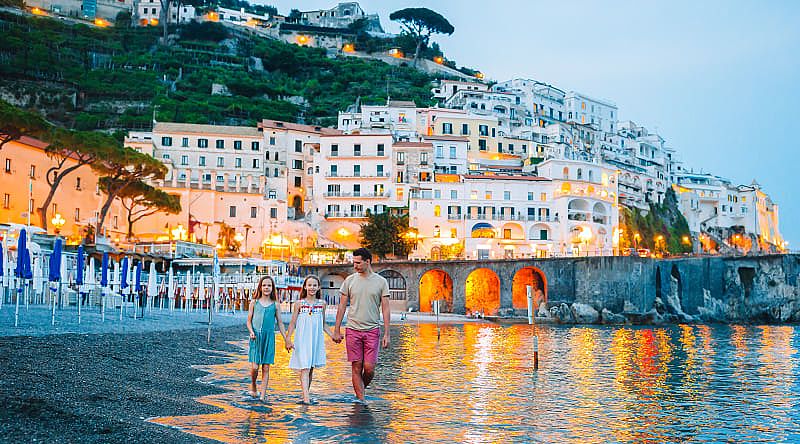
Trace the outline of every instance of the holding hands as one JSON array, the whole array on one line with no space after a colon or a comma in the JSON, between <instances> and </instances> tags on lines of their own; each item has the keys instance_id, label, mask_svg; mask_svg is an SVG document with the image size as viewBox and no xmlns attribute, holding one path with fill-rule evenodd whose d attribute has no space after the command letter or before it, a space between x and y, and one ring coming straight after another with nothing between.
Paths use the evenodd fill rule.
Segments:
<instances>
[{"instance_id":1,"label":"holding hands","mask_svg":"<svg viewBox=\"0 0 800 444\"><path fill-rule=\"evenodd\" d=\"M285 341L285 347L287 352L290 352L294 347L293 341L289 338L288 337Z\"/></svg>"},{"instance_id":2,"label":"holding hands","mask_svg":"<svg viewBox=\"0 0 800 444\"><path fill-rule=\"evenodd\" d=\"M336 343L338 344L341 343L343 338L339 329L335 329L333 332L332 336L331 334L331 339Z\"/></svg>"},{"instance_id":3,"label":"holding hands","mask_svg":"<svg viewBox=\"0 0 800 444\"><path fill-rule=\"evenodd\" d=\"M255 332L251 331L250 330L249 337L251 340L255 340L256 338Z\"/></svg>"}]
</instances>

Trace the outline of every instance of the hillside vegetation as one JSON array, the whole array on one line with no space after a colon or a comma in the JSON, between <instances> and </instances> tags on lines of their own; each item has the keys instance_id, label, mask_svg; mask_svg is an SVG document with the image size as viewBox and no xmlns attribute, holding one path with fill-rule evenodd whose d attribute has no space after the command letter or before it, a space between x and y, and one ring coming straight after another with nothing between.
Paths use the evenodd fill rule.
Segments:
<instances>
[{"instance_id":1,"label":"hillside vegetation","mask_svg":"<svg viewBox=\"0 0 800 444\"><path fill-rule=\"evenodd\" d=\"M430 104L431 76L410 67L389 65L378 61L344 57L332 58L322 49L308 48L236 32L216 23L191 24L173 30L167 44L159 42L160 30L155 28L98 28L42 17L29 17L0 12L0 96L17 105L38 109L50 120L65 127L84 130L149 128L154 114L158 120L195 123L249 125L266 118L334 126L337 114L360 97L363 104L383 104L388 96L397 100L412 100L422 107ZM213 84L225 85L228 94L211 95Z\"/></svg>"}]
</instances>

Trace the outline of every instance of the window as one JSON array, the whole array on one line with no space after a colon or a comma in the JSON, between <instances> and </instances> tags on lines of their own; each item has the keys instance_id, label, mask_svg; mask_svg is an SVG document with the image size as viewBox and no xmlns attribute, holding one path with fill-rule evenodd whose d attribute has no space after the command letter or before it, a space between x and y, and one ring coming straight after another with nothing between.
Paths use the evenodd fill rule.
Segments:
<instances>
[{"instance_id":1,"label":"window","mask_svg":"<svg viewBox=\"0 0 800 444\"><path fill-rule=\"evenodd\" d=\"M5 161L5 171L6 173L10 173L11 171L11 159L8 159L8 157Z\"/></svg>"},{"instance_id":2,"label":"window","mask_svg":"<svg viewBox=\"0 0 800 444\"><path fill-rule=\"evenodd\" d=\"M455 146L451 146L450 148L449 146L449 158L452 159L456 159L457 154L457 150Z\"/></svg>"},{"instance_id":3,"label":"window","mask_svg":"<svg viewBox=\"0 0 800 444\"><path fill-rule=\"evenodd\" d=\"M255 158L253 159L252 160L252 167L253 169L257 169L260 168L260 164L259 159Z\"/></svg>"},{"instance_id":4,"label":"window","mask_svg":"<svg viewBox=\"0 0 800 444\"><path fill-rule=\"evenodd\" d=\"M378 144L377 147L377 156L384 156L385 154L385 148L384 144Z\"/></svg>"},{"instance_id":5,"label":"window","mask_svg":"<svg viewBox=\"0 0 800 444\"><path fill-rule=\"evenodd\" d=\"M118 216L113 216L112 223L114 229L117 229L118 227Z\"/></svg>"},{"instance_id":6,"label":"window","mask_svg":"<svg viewBox=\"0 0 800 444\"><path fill-rule=\"evenodd\" d=\"M511 229L503 229L503 239L511 239Z\"/></svg>"},{"instance_id":7,"label":"window","mask_svg":"<svg viewBox=\"0 0 800 444\"><path fill-rule=\"evenodd\" d=\"M294 176L294 186L297 187L301 187L302 185L302 179L300 176L296 176L295 178Z\"/></svg>"},{"instance_id":8,"label":"window","mask_svg":"<svg viewBox=\"0 0 800 444\"><path fill-rule=\"evenodd\" d=\"M224 167L224 157L217 157L217 167Z\"/></svg>"},{"instance_id":9,"label":"window","mask_svg":"<svg viewBox=\"0 0 800 444\"><path fill-rule=\"evenodd\" d=\"M302 170L303 168L303 161L298 159L293 159L292 162L292 168L298 170Z\"/></svg>"},{"instance_id":10,"label":"window","mask_svg":"<svg viewBox=\"0 0 800 444\"><path fill-rule=\"evenodd\" d=\"M461 127L461 135L469 135L469 128L468 124L464 123Z\"/></svg>"},{"instance_id":11,"label":"window","mask_svg":"<svg viewBox=\"0 0 800 444\"><path fill-rule=\"evenodd\" d=\"M254 219L257 218L258 208L256 207L250 207L250 217Z\"/></svg>"},{"instance_id":12,"label":"window","mask_svg":"<svg viewBox=\"0 0 800 444\"><path fill-rule=\"evenodd\" d=\"M219 149L224 149L225 147L224 140L220 139L217 139L216 142L216 148Z\"/></svg>"},{"instance_id":13,"label":"window","mask_svg":"<svg viewBox=\"0 0 800 444\"><path fill-rule=\"evenodd\" d=\"M161 138L162 146L164 146L168 147L172 146L172 137L163 137Z\"/></svg>"},{"instance_id":14,"label":"window","mask_svg":"<svg viewBox=\"0 0 800 444\"><path fill-rule=\"evenodd\" d=\"M236 159L235 157L235 168L241 168L242 166L242 158L237 157Z\"/></svg>"},{"instance_id":15,"label":"window","mask_svg":"<svg viewBox=\"0 0 800 444\"><path fill-rule=\"evenodd\" d=\"M274 176L272 177L279 177L279 170L278 168L274 168Z\"/></svg>"},{"instance_id":16,"label":"window","mask_svg":"<svg viewBox=\"0 0 800 444\"><path fill-rule=\"evenodd\" d=\"M295 152L300 153L302 153L302 141L300 140L295 140Z\"/></svg>"},{"instance_id":17,"label":"window","mask_svg":"<svg viewBox=\"0 0 800 444\"><path fill-rule=\"evenodd\" d=\"M445 134L453 134L453 132L452 123L443 123L442 126L442 133Z\"/></svg>"},{"instance_id":18,"label":"window","mask_svg":"<svg viewBox=\"0 0 800 444\"><path fill-rule=\"evenodd\" d=\"M183 166L187 166L188 164L188 156L186 155L182 155L181 158L181 165Z\"/></svg>"},{"instance_id":19,"label":"window","mask_svg":"<svg viewBox=\"0 0 800 444\"><path fill-rule=\"evenodd\" d=\"M424 152L422 153L420 153L420 165L428 165L428 154L430 153Z\"/></svg>"},{"instance_id":20,"label":"window","mask_svg":"<svg viewBox=\"0 0 800 444\"><path fill-rule=\"evenodd\" d=\"M76 190L80 191L81 189L81 179L82 178L78 177L76 179Z\"/></svg>"},{"instance_id":21,"label":"window","mask_svg":"<svg viewBox=\"0 0 800 444\"><path fill-rule=\"evenodd\" d=\"M482 139L481 138L478 142L480 152L481 151L486 151L487 149L487 144L486 140Z\"/></svg>"},{"instance_id":22,"label":"window","mask_svg":"<svg viewBox=\"0 0 800 444\"><path fill-rule=\"evenodd\" d=\"M543 201L547 201L547 193L541 193L540 196L540 200Z\"/></svg>"},{"instance_id":23,"label":"window","mask_svg":"<svg viewBox=\"0 0 800 444\"><path fill-rule=\"evenodd\" d=\"M229 209L229 216L232 217L236 217L236 206L230 206Z\"/></svg>"},{"instance_id":24,"label":"window","mask_svg":"<svg viewBox=\"0 0 800 444\"><path fill-rule=\"evenodd\" d=\"M271 152L267 151L265 153L265 160L269 161L270 159L270 153Z\"/></svg>"},{"instance_id":25,"label":"window","mask_svg":"<svg viewBox=\"0 0 800 444\"><path fill-rule=\"evenodd\" d=\"M491 200L492 198L492 191L486 191L485 193L485 197L483 197L487 200Z\"/></svg>"},{"instance_id":26,"label":"window","mask_svg":"<svg viewBox=\"0 0 800 444\"><path fill-rule=\"evenodd\" d=\"M181 146L184 147L189 147L189 138L187 137L183 137Z\"/></svg>"},{"instance_id":27,"label":"window","mask_svg":"<svg viewBox=\"0 0 800 444\"><path fill-rule=\"evenodd\" d=\"M10 208L10 198L11 200L10 194L6 193L5 192L3 199L3 208L7 209Z\"/></svg>"},{"instance_id":28,"label":"window","mask_svg":"<svg viewBox=\"0 0 800 444\"><path fill-rule=\"evenodd\" d=\"M268 195L268 199L276 199L277 197L277 195L276 190L269 190Z\"/></svg>"},{"instance_id":29,"label":"window","mask_svg":"<svg viewBox=\"0 0 800 444\"><path fill-rule=\"evenodd\" d=\"M31 165L30 168L29 176L31 179L35 179L36 177L36 167L35 165Z\"/></svg>"},{"instance_id":30,"label":"window","mask_svg":"<svg viewBox=\"0 0 800 444\"><path fill-rule=\"evenodd\" d=\"M199 166L206 166L206 157L204 156L200 156L199 159Z\"/></svg>"},{"instance_id":31,"label":"window","mask_svg":"<svg viewBox=\"0 0 800 444\"><path fill-rule=\"evenodd\" d=\"M339 148L337 144L332 144L331 147L330 156L333 157L337 157L338 155L338 150Z\"/></svg>"},{"instance_id":32,"label":"window","mask_svg":"<svg viewBox=\"0 0 800 444\"><path fill-rule=\"evenodd\" d=\"M436 146L435 149L435 155L437 159L440 159L444 157L443 154L443 147L441 146Z\"/></svg>"},{"instance_id":33,"label":"window","mask_svg":"<svg viewBox=\"0 0 800 444\"><path fill-rule=\"evenodd\" d=\"M355 144L353 150L353 155L356 156L361 156L361 145L359 144Z\"/></svg>"},{"instance_id":34,"label":"window","mask_svg":"<svg viewBox=\"0 0 800 444\"><path fill-rule=\"evenodd\" d=\"M450 193L450 199L454 200L458 199L458 191L456 190L451 190Z\"/></svg>"},{"instance_id":35,"label":"window","mask_svg":"<svg viewBox=\"0 0 800 444\"><path fill-rule=\"evenodd\" d=\"M338 175L338 166L336 165L331 165L330 168L330 177L337 177Z\"/></svg>"},{"instance_id":36,"label":"window","mask_svg":"<svg viewBox=\"0 0 800 444\"><path fill-rule=\"evenodd\" d=\"M383 177L384 175L384 169L383 165L377 165L377 177Z\"/></svg>"},{"instance_id":37,"label":"window","mask_svg":"<svg viewBox=\"0 0 800 444\"><path fill-rule=\"evenodd\" d=\"M433 237L437 237L436 238L440 237L441 232L440 227L439 225L435 225L434 228L433 233Z\"/></svg>"},{"instance_id":38,"label":"window","mask_svg":"<svg viewBox=\"0 0 800 444\"><path fill-rule=\"evenodd\" d=\"M276 142L276 140L274 136L269 138L269 145L270 145L274 146Z\"/></svg>"},{"instance_id":39,"label":"window","mask_svg":"<svg viewBox=\"0 0 800 444\"><path fill-rule=\"evenodd\" d=\"M532 201L534 200L534 193L532 192L528 192L527 196L527 200Z\"/></svg>"},{"instance_id":40,"label":"window","mask_svg":"<svg viewBox=\"0 0 800 444\"><path fill-rule=\"evenodd\" d=\"M404 164L405 156L405 152L397 152L396 155L397 164L401 164L400 165Z\"/></svg>"},{"instance_id":41,"label":"window","mask_svg":"<svg viewBox=\"0 0 800 444\"><path fill-rule=\"evenodd\" d=\"M486 125L479 125L479 135L485 137L489 136L488 131L488 126Z\"/></svg>"},{"instance_id":42,"label":"window","mask_svg":"<svg viewBox=\"0 0 800 444\"><path fill-rule=\"evenodd\" d=\"M504 191L504 200L511 200L511 195L510 191Z\"/></svg>"},{"instance_id":43,"label":"window","mask_svg":"<svg viewBox=\"0 0 800 444\"><path fill-rule=\"evenodd\" d=\"M540 229L539 238L541 240L548 240L548 230L544 229L542 229L541 231Z\"/></svg>"},{"instance_id":44,"label":"window","mask_svg":"<svg viewBox=\"0 0 800 444\"><path fill-rule=\"evenodd\" d=\"M577 180L582 180L583 176L581 167L580 169L579 167L577 170Z\"/></svg>"},{"instance_id":45,"label":"window","mask_svg":"<svg viewBox=\"0 0 800 444\"><path fill-rule=\"evenodd\" d=\"M252 141L251 144L251 150L254 151L259 151L260 149L260 145L258 141Z\"/></svg>"},{"instance_id":46,"label":"window","mask_svg":"<svg viewBox=\"0 0 800 444\"><path fill-rule=\"evenodd\" d=\"M356 197L360 196L361 188L360 184L354 184L353 187L353 196L357 196Z\"/></svg>"},{"instance_id":47,"label":"window","mask_svg":"<svg viewBox=\"0 0 800 444\"><path fill-rule=\"evenodd\" d=\"M450 233L450 237L453 239L457 239L457 229L455 228L451 228Z\"/></svg>"},{"instance_id":48,"label":"window","mask_svg":"<svg viewBox=\"0 0 800 444\"><path fill-rule=\"evenodd\" d=\"M206 183L210 183L211 181L211 174L203 174L203 182Z\"/></svg>"},{"instance_id":49,"label":"window","mask_svg":"<svg viewBox=\"0 0 800 444\"><path fill-rule=\"evenodd\" d=\"M198 139L197 144L198 148L207 148L208 146L208 139Z\"/></svg>"},{"instance_id":50,"label":"window","mask_svg":"<svg viewBox=\"0 0 800 444\"><path fill-rule=\"evenodd\" d=\"M242 142L238 140L234 141L234 150L242 150Z\"/></svg>"},{"instance_id":51,"label":"window","mask_svg":"<svg viewBox=\"0 0 800 444\"><path fill-rule=\"evenodd\" d=\"M402 201L404 197L404 189L402 188L397 188L396 190L397 198Z\"/></svg>"},{"instance_id":52,"label":"window","mask_svg":"<svg viewBox=\"0 0 800 444\"><path fill-rule=\"evenodd\" d=\"M80 222L80 208L75 208L74 215L74 221L76 222Z\"/></svg>"},{"instance_id":53,"label":"window","mask_svg":"<svg viewBox=\"0 0 800 444\"><path fill-rule=\"evenodd\" d=\"M498 142L498 152L502 153L503 151L503 146L502 142Z\"/></svg>"},{"instance_id":54,"label":"window","mask_svg":"<svg viewBox=\"0 0 800 444\"><path fill-rule=\"evenodd\" d=\"M440 199L441 197L441 190L437 189L435 190L434 191L434 199Z\"/></svg>"},{"instance_id":55,"label":"window","mask_svg":"<svg viewBox=\"0 0 800 444\"><path fill-rule=\"evenodd\" d=\"M270 208L270 218L273 219L277 219L277 208Z\"/></svg>"},{"instance_id":56,"label":"window","mask_svg":"<svg viewBox=\"0 0 800 444\"><path fill-rule=\"evenodd\" d=\"M496 137L496 128L492 127L491 130L491 137Z\"/></svg>"},{"instance_id":57,"label":"window","mask_svg":"<svg viewBox=\"0 0 800 444\"><path fill-rule=\"evenodd\" d=\"M360 177L361 167L360 165L355 165L353 169L353 175L356 177Z\"/></svg>"},{"instance_id":58,"label":"window","mask_svg":"<svg viewBox=\"0 0 800 444\"><path fill-rule=\"evenodd\" d=\"M435 205L434 208L434 215L435 217L439 217L441 214L441 209L439 205Z\"/></svg>"}]
</instances>

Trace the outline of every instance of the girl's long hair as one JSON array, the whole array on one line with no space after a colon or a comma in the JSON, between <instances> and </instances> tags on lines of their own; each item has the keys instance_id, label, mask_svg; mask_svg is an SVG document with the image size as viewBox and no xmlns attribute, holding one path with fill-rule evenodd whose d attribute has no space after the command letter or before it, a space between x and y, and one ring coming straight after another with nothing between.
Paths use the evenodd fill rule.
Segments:
<instances>
[{"instance_id":1,"label":"girl's long hair","mask_svg":"<svg viewBox=\"0 0 800 444\"><path fill-rule=\"evenodd\" d=\"M274 279L270 276L267 275L262 277L258 282L256 289L252 297L253 300L258 300L262 295L262 285L265 280L270 280L272 284L272 292L268 295L271 300L277 301L277 291Z\"/></svg>"},{"instance_id":2,"label":"girl's long hair","mask_svg":"<svg viewBox=\"0 0 800 444\"><path fill-rule=\"evenodd\" d=\"M315 275L308 275L304 280L302 285L300 294L298 299L304 299L307 297L306 284L311 278L317 281L319 287L316 295L316 299L321 299L321 282L320 278Z\"/></svg>"}]
</instances>

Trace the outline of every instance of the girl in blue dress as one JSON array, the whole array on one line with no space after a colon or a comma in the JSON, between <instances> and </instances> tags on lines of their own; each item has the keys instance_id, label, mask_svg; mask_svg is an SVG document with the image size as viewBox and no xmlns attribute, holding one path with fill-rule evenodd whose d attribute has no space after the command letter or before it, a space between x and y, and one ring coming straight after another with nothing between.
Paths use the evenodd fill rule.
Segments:
<instances>
[{"instance_id":1,"label":"girl in blue dress","mask_svg":"<svg viewBox=\"0 0 800 444\"><path fill-rule=\"evenodd\" d=\"M326 366L326 352L323 332L331 336L331 331L325 323L325 315L326 303L321 297L319 277L311 275L304 280L298 301L293 304L292 317L287 334L289 341L286 348L295 348L289 363L290 368L299 371L303 403L310 404L310 385L312 380L314 368ZM291 334L295 333L294 342L291 342Z\"/></svg>"},{"instance_id":2,"label":"girl in blue dress","mask_svg":"<svg viewBox=\"0 0 800 444\"><path fill-rule=\"evenodd\" d=\"M284 326L280 317L280 310L277 303L277 294L274 281L270 276L264 276L259 281L250 304L247 325L250 339L248 360L251 364L251 376L250 395L255 398L260 396L256 388L259 367L261 368L262 376L260 399L265 400L268 386L270 366L274 363L275 349L275 323L286 342L287 337Z\"/></svg>"}]
</instances>

